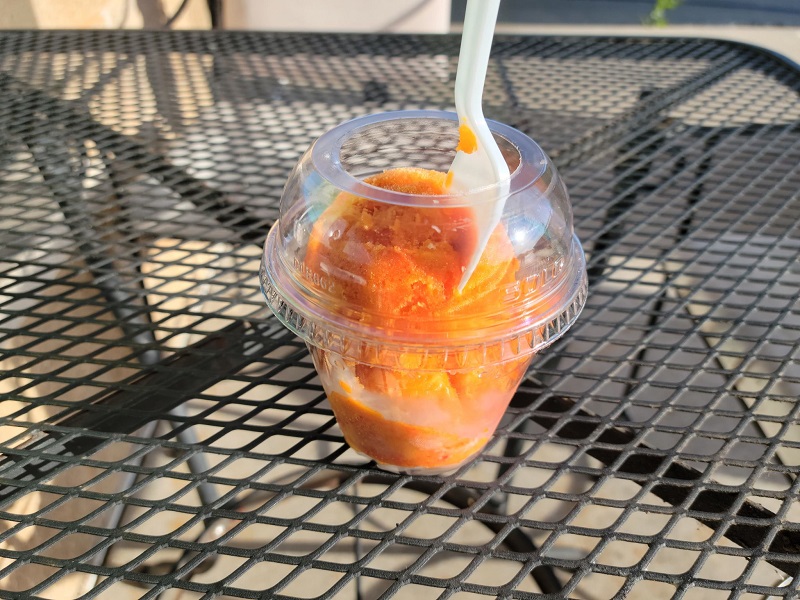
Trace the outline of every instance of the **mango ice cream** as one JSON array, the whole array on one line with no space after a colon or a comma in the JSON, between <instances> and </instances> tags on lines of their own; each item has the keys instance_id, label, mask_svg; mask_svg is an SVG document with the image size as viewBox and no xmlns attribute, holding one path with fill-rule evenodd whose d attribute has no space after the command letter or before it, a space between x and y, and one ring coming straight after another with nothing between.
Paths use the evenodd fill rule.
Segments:
<instances>
[{"instance_id":1,"label":"mango ice cream","mask_svg":"<svg viewBox=\"0 0 800 600\"><path fill-rule=\"evenodd\" d=\"M480 327L481 315L503 310L507 287L514 284L519 265L504 226L500 223L493 233L475 271L462 292L457 289L476 240L470 207L421 207L383 203L341 192L313 226L304 261L310 272L327 274L335 283L336 296L346 305L364 307L364 315L382 314L391 319L435 324L440 335L447 335L446 323L459 328ZM328 397L348 445L387 466L434 469L458 466L483 448L498 424L532 357L518 356L499 362L487 362L483 351L476 347L459 356L457 363L444 357L421 357L415 353L401 354L393 364L353 360L331 361L325 350L313 349L317 366L324 365L321 373ZM397 168L364 179L365 184L407 194L446 195L446 174L417 168Z\"/></svg>"}]
</instances>

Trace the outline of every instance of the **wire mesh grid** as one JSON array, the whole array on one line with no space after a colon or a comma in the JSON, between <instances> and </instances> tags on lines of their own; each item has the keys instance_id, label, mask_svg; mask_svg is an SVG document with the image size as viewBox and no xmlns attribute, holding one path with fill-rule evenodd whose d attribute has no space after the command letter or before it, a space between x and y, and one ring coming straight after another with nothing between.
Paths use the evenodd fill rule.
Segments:
<instances>
[{"instance_id":1,"label":"wire mesh grid","mask_svg":"<svg viewBox=\"0 0 800 600\"><path fill-rule=\"evenodd\" d=\"M257 291L257 261L286 176L310 141L334 124L364 113L401 108L451 108L458 37L109 32L7 32L0 35L0 395L0 596L8 598L478 598L734 598L795 597L800 545L797 473L800 468L800 302L800 76L794 67L760 51L720 41L499 37L487 79L487 114L527 132L551 153L572 192L576 228L587 249L591 291L585 312L564 340L538 357L493 440L480 458L449 477L407 477L380 472L345 446L303 345L269 316Z\"/></svg>"}]
</instances>

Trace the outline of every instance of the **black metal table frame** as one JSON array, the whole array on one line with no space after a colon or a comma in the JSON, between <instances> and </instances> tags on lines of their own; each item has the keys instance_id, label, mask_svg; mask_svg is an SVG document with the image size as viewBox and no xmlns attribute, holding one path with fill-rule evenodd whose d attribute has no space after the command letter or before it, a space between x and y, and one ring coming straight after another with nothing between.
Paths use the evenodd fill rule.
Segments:
<instances>
[{"instance_id":1,"label":"black metal table frame","mask_svg":"<svg viewBox=\"0 0 800 600\"><path fill-rule=\"evenodd\" d=\"M225 195L127 137L93 120L75 103L57 99L7 75L0 75L0 93L14 99L10 111L0 115L0 127L27 144L68 224L78 238L96 285L122 324L127 337L140 349L138 359L143 368L140 381L152 385L163 380L163 395L142 397L135 388L106 395L93 404L72 412L67 405L56 422L33 426L42 436L5 457L0 466L3 471L1 500L7 503L24 492L29 483L45 480L69 464L67 457L88 453L107 438L92 436L92 431L128 435L164 416L164 411L180 409L182 402L250 361L262 324L241 322L217 333L164 361L155 348L140 274L133 278L120 273L113 259L97 246L96 232L115 216L90 214L79 199L83 158L63 146L63 138L72 139L74 148L85 146L84 142L102 140L104 147L103 161L111 183L143 168L182 198L210 211L239 243L261 243L270 224L249 215L245 209L227 202ZM687 513L746 549L768 546L770 553L789 555L800 554L800 535L796 530L775 528L776 515L730 490L709 488L699 491L691 485L703 474L638 442L637 430L607 425L567 397L543 397L540 390L526 384L511 403L513 407L536 406L532 421L554 433L554 439L593 441L588 454L616 471L619 477L648 475L651 493L673 505L687 505ZM648 175L650 169L623 158L617 165L620 192L628 194L605 214L590 260L590 287L607 271L603 250L616 242L639 185ZM625 138L621 155L632 153L641 145L658 143L658 124L634 137L626 135L630 124L626 115L589 135L571 148L559 149L556 159L562 167L574 163L611 139ZM491 518L504 510L504 496L479 497L473 491L450 487L441 498L478 519L496 534L507 530L506 523ZM650 118L677 97L683 97L726 73L720 69L669 89L644 93L634 111L640 121ZM706 158L696 165L696 185L678 235L683 237L693 227L691 202L701 197L713 149L726 135L725 131L701 129L696 135L704 145ZM26 140L26 116L46 121L54 113L59 115L59 135ZM511 431L498 467L498 483L502 484L520 454L519 438ZM507 531L502 543L521 556L538 550L519 529ZM543 592L556 594L562 589L550 567L538 566L529 570ZM198 484L203 501L223 513L247 502L247 497L227 500L215 496ZM208 556L187 549L173 570L185 574L201 567ZM435 496L442 489L438 482L423 480L404 480L404 486ZM206 382L174 375L186 366L205 368L208 375ZM797 562L773 557L770 562L791 576L797 576ZM769 125L730 129L738 135L769 135ZM669 282L667 274L649 324L655 327ZM396 476L368 475L363 480L396 484ZM129 409L116 418L107 408L117 406ZM219 517L207 517L207 531L219 521ZM197 456L196 473L205 471L201 458ZM793 480L792 493L800 493L800 482ZM517 421L514 431L523 429L528 420ZM49 458L42 463L38 454L45 448ZM61 125L64 114L69 114L67 131ZM194 440L177 437L180 443L191 445ZM343 471L340 486L348 480ZM131 411L142 417L131 420ZM52 461L53 454L66 458ZM267 344L258 350L268 352Z\"/></svg>"}]
</instances>

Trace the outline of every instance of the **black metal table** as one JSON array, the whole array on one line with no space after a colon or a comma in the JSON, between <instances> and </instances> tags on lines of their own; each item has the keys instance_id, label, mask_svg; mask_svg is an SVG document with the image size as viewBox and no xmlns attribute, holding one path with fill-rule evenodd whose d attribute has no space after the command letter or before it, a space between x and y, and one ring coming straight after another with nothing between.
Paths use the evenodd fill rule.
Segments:
<instances>
[{"instance_id":1,"label":"black metal table","mask_svg":"<svg viewBox=\"0 0 800 600\"><path fill-rule=\"evenodd\" d=\"M7 32L0 34L0 580L2 598L415 598L727 598L798 597L794 578L800 566L800 261L800 73L795 65L752 47L710 40L499 37L488 77L487 114L530 133L553 157L571 190L577 232L586 245L590 276L588 307L565 339L539 356L494 439L480 458L449 477L406 477L381 472L346 448L304 348L271 317L262 304L256 274L261 242L274 219L283 182L302 151L327 127L363 113L401 108L450 108L459 38L185 32Z\"/></svg>"}]
</instances>

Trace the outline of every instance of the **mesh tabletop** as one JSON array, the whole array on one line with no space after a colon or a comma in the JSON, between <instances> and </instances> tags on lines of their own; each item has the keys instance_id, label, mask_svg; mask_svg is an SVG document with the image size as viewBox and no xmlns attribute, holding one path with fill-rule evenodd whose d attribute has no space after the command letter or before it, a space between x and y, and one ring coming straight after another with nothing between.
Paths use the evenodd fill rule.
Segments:
<instances>
[{"instance_id":1,"label":"mesh tabletop","mask_svg":"<svg viewBox=\"0 0 800 600\"><path fill-rule=\"evenodd\" d=\"M0 35L0 531L0 598L458 598L733 598L796 597L800 560L800 224L800 74L795 66L760 50L721 41L500 36L487 74L486 113L529 133L553 157L571 192L577 233L586 247L590 286L586 308L566 337L539 355L485 452L451 476L412 477L382 472L345 445L304 346L267 312L257 283L261 244L275 219L282 186L300 155L321 132L347 119L371 112L410 108L451 108L459 37L181 32L5 32Z\"/></svg>"}]
</instances>

